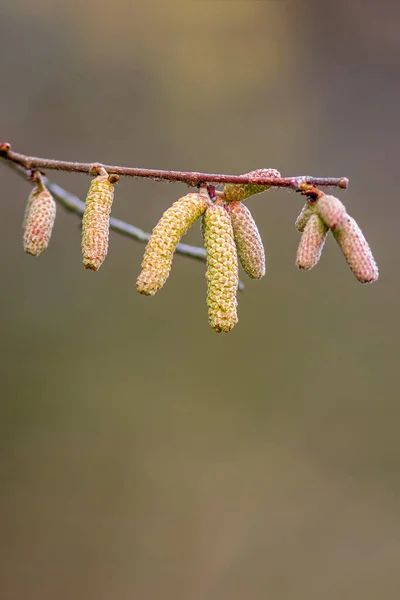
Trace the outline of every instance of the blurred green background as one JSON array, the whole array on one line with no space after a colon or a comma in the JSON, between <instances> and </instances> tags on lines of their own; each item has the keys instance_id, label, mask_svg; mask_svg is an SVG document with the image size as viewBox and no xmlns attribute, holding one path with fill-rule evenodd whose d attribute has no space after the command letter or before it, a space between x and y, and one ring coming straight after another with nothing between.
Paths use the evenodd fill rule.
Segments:
<instances>
[{"instance_id":1,"label":"blurred green background","mask_svg":"<svg viewBox=\"0 0 400 600\"><path fill-rule=\"evenodd\" d=\"M229 335L216 335L207 324L205 265L177 256L167 286L154 299L140 296L134 288L144 246L112 233L109 256L98 273L85 272L81 263L79 218L59 208L50 248L37 260L23 253L21 222L30 186L1 162L1 368L0 596L2 600L156 600L233 600L396 599L400 597L399 279L398 275L400 50L400 6L397 2L293 0L97 0L52 1L4 0L0 4L0 141L9 141L16 151L48 157L156 168L242 173L260 167L276 167L285 175L349 176L351 188L340 195L366 234L380 267L381 280L364 287L352 276L334 240L329 238L320 263L312 272L299 272L293 263L299 238L293 224L303 202L294 192L271 191L248 200L267 248L267 275L259 283L246 279L246 292L239 297L239 323ZM132 179L119 182L112 214L150 231L163 211L188 188ZM83 198L90 182L86 175L48 173L53 180ZM198 226L184 240L200 244Z\"/></svg>"}]
</instances>

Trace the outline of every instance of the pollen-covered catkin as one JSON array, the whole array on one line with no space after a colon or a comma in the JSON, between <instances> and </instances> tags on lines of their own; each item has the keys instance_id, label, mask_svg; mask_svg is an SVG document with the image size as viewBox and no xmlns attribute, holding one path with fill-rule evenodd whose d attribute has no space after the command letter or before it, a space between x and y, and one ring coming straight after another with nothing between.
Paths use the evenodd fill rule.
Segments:
<instances>
[{"instance_id":1,"label":"pollen-covered catkin","mask_svg":"<svg viewBox=\"0 0 400 600\"><path fill-rule=\"evenodd\" d=\"M230 215L231 219L238 256L245 272L252 278L259 279L265 275L265 255L263 243L256 224L249 209L241 202L233 201L228 204L227 208Z\"/></svg>"},{"instance_id":2,"label":"pollen-covered catkin","mask_svg":"<svg viewBox=\"0 0 400 600\"><path fill-rule=\"evenodd\" d=\"M163 215L153 230L151 237L146 247L142 263L142 270L137 279L136 286L139 293L146 295L153 295L163 287L169 275L175 249L178 243L182 237L194 223L205 211L211 201L208 195L199 193L190 193L176 201Z\"/></svg>"},{"instance_id":3,"label":"pollen-covered catkin","mask_svg":"<svg viewBox=\"0 0 400 600\"><path fill-rule=\"evenodd\" d=\"M339 199L331 195L324 194L316 201L316 210L324 222L326 226L332 230L334 230L342 226L345 220L347 215L345 207Z\"/></svg>"},{"instance_id":4,"label":"pollen-covered catkin","mask_svg":"<svg viewBox=\"0 0 400 600\"><path fill-rule=\"evenodd\" d=\"M228 333L238 321L237 314L237 300L236 296L238 284L238 259L230 215L223 204L213 204L208 207L203 218L203 225L204 241L207 254L207 267L206 276L208 283L207 301L209 322L212 328L219 333L223 332Z\"/></svg>"},{"instance_id":5,"label":"pollen-covered catkin","mask_svg":"<svg viewBox=\"0 0 400 600\"><path fill-rule=\"evenodd\" d=\"M23 225L24 231L24 235L23 239L24 245L24 250L31 255L36 256L46 249L49 243L56 215L56 203L53 197L42 183L34 187L29 197L25 212Z\"/></svg>"},{"instance_id":6,"label":"pollen-covered catkin","mask_svg":"<svg viewBox=\"0 0 400 600\"><path fill-rule=\"evenodd\" d=\"M86 269L97 271L103 263L108 251L109 229L109 224L110 214L114 196L114 184L110 182L109 176L104 174L96 177L91 181L90 187L87 195L84 214L82 221L82 246L83 262Z\"/></svg>"},{"instance_id":7,"label":"pollen-covered catkin","mask_svg":"<svg viewBox=\"0 0 400 600\"><path fill-rule=\"evenodd\" d=\"M316 202L306 201L302 209L295 222L296 227L299 232L303 232L306 225L311 215L315 214L316 210Z\"/></svg>"},{"instance_id":8,"label":"pollen-covered catkin","mask_svg":"<svg viewBox=\"0 0 400 600\"><path fill-rule=\"evenodd\" d=\"M269 189L271 186L267 185L251 184L235 184L229 183L224 186L223 195L226 202L241 201L252 195L263 192ZM258 169L245 174L244 175L255 177L280 177L280 172L272 168L266 169Z\"/></svg>"},{"instance_id":9,"label":"pollen-covered catkin","mask_svg":"<svg viewBox=\"0 0 400 600\"><path fill-rule=\"evenodd\" d=\"M341 249L352 272L361 283L369 283L377 280L379 276L379 271L371 250L360 228L357 223L352 217L347 215L346 219L342 226L335 230L333 230L333 234Z\"/></svg>"},{"instance_id":10,"label":"pollen-covered catkin","mask_svg":"<svg viewBox=\"0 0 400 600\"><path fill-rule=\"evenodd\" d=\"M296 264L299 269L304 269L308 270L313 268L318 262L329 230L318 214L314 213L309 218L304 228L299 244L297 253Z\"/></svg>"}]
</instances>

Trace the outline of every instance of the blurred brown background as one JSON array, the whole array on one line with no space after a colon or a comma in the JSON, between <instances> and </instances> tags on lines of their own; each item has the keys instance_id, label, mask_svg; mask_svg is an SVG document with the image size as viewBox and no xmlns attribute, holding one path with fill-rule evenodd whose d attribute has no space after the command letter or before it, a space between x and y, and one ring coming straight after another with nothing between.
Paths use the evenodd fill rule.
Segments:
<instances>
[{"instance_id":1,"label":"blurred brown background","mask_svg":"<svg viewBox=\"0 0 400 600\"><path fill-rule=\"evenodd\" d=\"M0 141L10 141L16 151L48 157L149 167L239 173L261 167L277 167L284 175L350 176L351 186L341 197L364 230L381 270L379 283L362 287L351 274L334 240L329 239L320 264L311 273L297 272L294 263L299 236L293 225L303 200L292 192L270 191L249 201L267 248L268 274L260 283L246 279L246 292L239 297L239 323L228 336L214 334L207 323L205 265L176 256L170 280L159 295L151 299L136 294L135 285L144 246L112 233L109 256L98 273L85 272L81 264L79 219L59 208L50 248L37 261L22 252L21 221L30 186L1 163L1 393L0 598L6 600L205 600L397 599L400 595L399 282L398 276L400 49L400 6L397 2L293 0L129 0L99 1L3 0L0 5ZM148 230L186 186L125 179L118 184L113 214ZM84 198L90 179L86 175L48 173L57 182ZM198 226L184 240L200 244Z\"/></svg>"}]
</instances>

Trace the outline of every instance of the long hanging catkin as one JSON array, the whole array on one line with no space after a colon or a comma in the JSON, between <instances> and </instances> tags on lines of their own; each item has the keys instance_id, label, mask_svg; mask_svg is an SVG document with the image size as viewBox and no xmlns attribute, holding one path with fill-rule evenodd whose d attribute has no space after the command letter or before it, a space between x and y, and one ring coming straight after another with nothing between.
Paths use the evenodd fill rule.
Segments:
<instances>
[{"instance_id":1,"label":"long hanging catkin","mask_svg":"<svg viewBox=\"0 0 400 600\"><path fill-rule=\"evenodd\" d=\"M97 271L104 261L108 251L109 231L109 224L110 214L114 196L114 188L115 176L110 176L107 174L101 174L94 178L91 182L86 200L85 209L82 221L82 248L83 262L86 269Z\"/></svg>"},{"instance_id":2,"label":"long hanging catkin","mask_svg":"<svg viewBox=\"0 0 400 600\"><path fill-rule=\"evenodd\" d=\"M249 209L241 202L233 201L228 204L227 208L229 212L231 219L238 256L245 272L252 278L259 279L265 275L266 266L265 265L265 253L263 243L256 224Z\"/></svg>"},{"instance_id":3,"label":"long hanging catkin","mask_svg":"<svg viewBox=\"0 0 400 600\"><path fill-rule=\"evenodd\" d=\"M203 218L203 229L204 241L207 254L207 267L206 276L208 283L207 301L209 322L214 331L228 333L238 321L237 312L237 300L236 296L238 283L238 259L230 215L223 204L213 204L208 207Z\"/></svg>"},{"instance_id":4,"label":"long hanging catkin","mask_svg":"<svg viewBox=\"0 0 400 600\"><path fill-rule=\"evenodd\" d=\"M40 180L37 185L33 188L29 197L25 212L23 224L24 232L23 240L24 250L28 253L34 256L38 256L41 252L47 248L50 240L56 214L56 203L53 197L44 185Z\"/></svg>"},{"instance_id":5,"label":"long hanging catkin","mask_svg":"<svg viewBox=\"0 0 400 600\"><path fill-rule=\"evenodd\" d=\"M146 248L141 266L142 270L137 279L136 283L137 291L145 295L153 295L163 287L169 275L176 246L182 237L194 223L205 211L211 201L207 193L190 193L176 201L163 215L153 230L152 234Z\"/></svg>"}]
</instances>

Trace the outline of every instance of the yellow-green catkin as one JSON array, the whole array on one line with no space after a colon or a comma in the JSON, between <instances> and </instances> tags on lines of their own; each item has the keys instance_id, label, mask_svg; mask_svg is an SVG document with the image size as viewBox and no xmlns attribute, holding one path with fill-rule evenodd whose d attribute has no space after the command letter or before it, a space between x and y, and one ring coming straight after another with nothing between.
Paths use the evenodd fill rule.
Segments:
<instances>
[{"instance_id":1,"label":"yellow-green catkin","mask_svg":"<svg viewBox=\"0 0 400 600\"><path fill-rule=\"evenodd\" d=\"M252 195L263 192L269 189L272 186L253 184L235 184L229 183L224 186L223 195L224 199L228 202L241 201ZM280 177L280 172L275 169L270 168L268 169L258 169L245 174L244 175L255 177Z\"/></svg>"},{"instance_id":2,"label":"yellow-green catkin","mask_svg":"<svg viewBox=\"0 0 400 600\"><path fill-rule=\"evenodd\" d=\"M56 214L56 203L53 197L41 181L39 184L34 187L29 197L25 212L23 226L24 230L23 243L25 252L37 257L41 252L47 248L50 240Z\"/></svg>"},{"instance_id":3,"label":"yellow-green catkin","mask_svg":"<svg viewBox=\"0 0 400 600\"><path fill-rule=\"evenodd\" d=\"M265 275L266 266L264 246L256 224L249 209L241 202L233 201L228 204L227 208L229 212L231 219L238 256L242 266L247 275L252 278L259 279Z\"/></svg>"},{"instance_id":4,"label":"yellow-green catkin","mask_svg":"<svg viewBox=\"0 0 400 600\"><path fill-rule=\"evenodd\" d=\"M379 279L379 271L371 250L360 228L357 223L351 216L347 215L343 224L332 232L341 249L352 272L361 283L370 283Z\"/></svg>"},{"instance_id":5,"label":"yellow-green catkin","mask_svg":"<svg viewBox=\"0 0 400 600\"><path fill-rule=\"evenodd\" d=\"M163 215L153 230L152 234L146 248L141 266L142 270L137 279L136 283L137 291L142 294L152 296L163 287L169 275L176 246L182 237L194 223L205 211L211 202L207 193L190 193L176 201Z\"/></svg>"},{"instance_id":6,"label":"yellow-green catkin","mask_svg":"<svg viewBox=\"0 0 400 600\"><path fill-rule=\"evenodd\" d=\"M308 219L303 231L298 248L296 260L296 264L299 269L311 270L318 262L329 230L318 214L314 213Z\"/></svg>"},{"instance_id":7,"label":"yellow-green catkin","mask_svg":"<svg viewBox=\"0 0 400 600\"><path fill-rule=\"evenodd\" d=\"M104 261L108 251L109 231L109 226L110 214L114 196L114 183L110 182L108 174L101 174L94 178L91 182L86 200L85 209L82 221L82 248L83 262L86 269L97 271Z\"/></svg>"},{"instance_id":8,"label":"yellow-green catkin","mask_svg":"<svg viewBox=\"0 0 400 600\"><path fill-rule=\"evenodd\" d=\"M228 333L238 321L237 312L237 300L236 296L238 284L238 260L231 219L226 207L221 204L213 204L208 207L203 218L203 227L204 241L207 254L207 267L206 276L208 283L207 301L209 322L212 328L219 333L223 332Z\"/></svg>"},{"instance_id":9,"label":"yellow-green catkin","mask_svg":"<svg viewBox=\"0 0 400 600\"><path fill-rule=\"evenodd\" d=\"M306 201L302 209L295 222L296 227L299 232L303 232L306 225L309 219L317 210L316 206L316 202Z\"/></svg>"}]
</instances>

